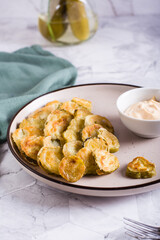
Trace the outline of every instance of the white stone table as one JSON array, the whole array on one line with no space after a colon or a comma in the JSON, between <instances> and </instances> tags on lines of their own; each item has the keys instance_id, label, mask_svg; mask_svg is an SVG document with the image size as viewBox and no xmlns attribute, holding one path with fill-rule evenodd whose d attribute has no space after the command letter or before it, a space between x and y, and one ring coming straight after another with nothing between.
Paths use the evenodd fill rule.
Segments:
<instances>
[{"instance_id":1,"label":"white stone table","mask_svg":"<svg viewBox=\"0 0 160 240\"><path fill-rule=\"evenodd\" d=\"M131 239L124 234L122 218L125 216L157 225L160 225L160 189L142 194L130 196L113 198L108 198L88 197L59 191L51 188L37 181L22 170L20 166L9 151L6 143L0 146L0 239L3 240L37 240L55 240L67 239L100 240L104 239L115 240ZM147 15L145 16L125 16L113 18L109 18L105 17L101 18L99 29L95 36L90 40L80 45L67 47L56 47L44 40L38 32L36 18L26 18L21 16L20 18L0 17L0 51L13 51L23 47L38 44L58 56L69 60L77 67L79 73L76 84L102 82L123 83L154 87L160 87L160 15Z\"/></svg>"}]
</instances>

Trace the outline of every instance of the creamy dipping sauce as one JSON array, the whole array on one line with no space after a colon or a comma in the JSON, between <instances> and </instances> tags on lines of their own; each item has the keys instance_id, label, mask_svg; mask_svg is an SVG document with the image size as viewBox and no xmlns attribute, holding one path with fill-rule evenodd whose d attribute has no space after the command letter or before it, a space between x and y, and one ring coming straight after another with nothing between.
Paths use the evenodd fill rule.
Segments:
<instances>
[{"instance_id":1,"label":"creamy dipping sauce","mask_svg":"<svg viewBox=\"0 0 160 240\"><path fill-rule=\"evenodd\" d=\"M144 101L139 102L130 106L126 111L125 109L125 114L131 117L137 118L138 119L155 120L160 120L160 102L156 101L154 97L152 99Z\"/></svg>"}]
</instances>

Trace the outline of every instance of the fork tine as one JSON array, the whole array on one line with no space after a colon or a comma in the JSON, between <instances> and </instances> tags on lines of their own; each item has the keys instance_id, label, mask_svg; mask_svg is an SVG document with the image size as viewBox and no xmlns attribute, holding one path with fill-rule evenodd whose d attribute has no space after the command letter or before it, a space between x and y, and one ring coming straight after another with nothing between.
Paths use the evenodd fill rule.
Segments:
<instances>
[{"instance_id":1,"label":"fork tine","mask_svg":"<svg viewBox=\"0 0 160 240\"><path fill-rule=\"evenodd\" d=\"M142 239L144 238L140 238L136 236L134 236L136 235L128 232L125 232L128 236L133 237L138 239Z\"/></svg>"},{"instance_id":2,"label":"fork tine","mask_svg":"<svg viewBox=\"0 0 160 240\"><path fill-rule=\"evenodd\" d=\"M134 220L128 218L124 218L124 222L127 227L124 228L128 231L125 233L135 238L140 239L160 239L160 228L148 225Z\"/></svg>"},{"instance_id":3,"label":"fork tine","mask_svg":"<svg viewBox=\"0 0 160 240\"><path fill-rule=\"evenodd\" d=\"M132 223L136 225L141 226L145 228L153 230L159 233L160 233L160 228L158 227L153 226L142 223L135 220L133 220L129 218L124 217L124 220Z\"/></svg>"},{"instance_id":4,"label":"fork tine","mask_svg":"<svg viewBox=\"0 0 160 240\"><path fill-rule=\"evenodd\" d=\"M134 232L128 231L126 232L125 233L125 234L131 237L136 238L140 240L141 239L147 239L145 238L144 237L137 234Z\"/></svg>"},{"instance_id":5,"label":"fork tine","mask_svg":"<svg viewBox=\"0 0 160 240\"><path fill-rule=\"evenodd\" d=\"M160 236L156 234L152 234L145 232L140 231L142 230L138 231L133 227L132 229L131 229L127 227L125 227L126 232L127 230L126 234L128 234L133 235L131 236L139 239L160 239Z\"/></svg>"},{"instance_id":6,"label":"fork tine","mask_svg":"<svg viewBox=\"0 0 160 240\"><path fill-rule=\"evenodd\" d=\"M139 231L140 233L145 234L149 234L153 236L158 236L156 235L160 236L160 233L154 230L148 229L141 226L139 226L135 224L133 226L133 223L124 222L126 225Z\"/></svg>"},{"instance_id":7,"label":"fork tine","mask_svg":"<svg viewBox=\"0 0 160 240\"><path fill-rule=\"evenodd\" d=\"M143 235L136 232L132 230L125 227L126 233L131 235L135 237L135 235L138 239L138 237L143 239L144 236Z\"/></svg>"},{"instance_id":8,"label":"fork tine","mask_svg":"<svg viewBox=\"0 0 160 240\"><path fill-rule=\"evenodd\" d=\"M131 237L133 237L140 240L142 239L146 240L144 239L149 239L156 240L160 238L156 238L154 237L152 238L147 236L143 236L139 235L134 232L128 231L127 231L124 233Z\"/></svg>"}]
</instances>

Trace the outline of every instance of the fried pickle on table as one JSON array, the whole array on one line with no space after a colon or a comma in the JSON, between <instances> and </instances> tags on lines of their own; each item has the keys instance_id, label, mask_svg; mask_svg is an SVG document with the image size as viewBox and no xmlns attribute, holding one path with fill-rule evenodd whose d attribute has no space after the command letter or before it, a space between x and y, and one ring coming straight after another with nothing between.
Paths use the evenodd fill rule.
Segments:
<instances>
[{"instance_id":1,"label":"fried pickle on table","mask_svg":"<svg viewBox=\"0 0 160 240\"><path fill-rule=\"evenodd\" d=\"M126 171L126 175L131 178L139 179L142 178L150 178L156 175L155 164L154 164L150 162L146 159L143 157L138 157L134 158L132 162L128 163Z\"/></svg>"}]
</instances>

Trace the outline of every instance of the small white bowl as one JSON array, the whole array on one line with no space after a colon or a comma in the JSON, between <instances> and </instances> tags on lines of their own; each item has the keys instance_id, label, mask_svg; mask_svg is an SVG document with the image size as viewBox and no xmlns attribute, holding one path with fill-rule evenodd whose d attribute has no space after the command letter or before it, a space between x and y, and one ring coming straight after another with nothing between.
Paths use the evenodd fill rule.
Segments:
<instances>
[{"instance_id":1,"label":"small white bowl","mask_svg":"<svg viewBox=\"0 0 160 240\"><path fill-rule=\"evenodd\" d=\"M124 113L127 108L133 104L134 104L141 101L148 100L155 96L158 101L160 101L160 89L142 88L137 88L132 90L131 90L121 94L117 100L117 107L119 112L120 118L122 122L126 127L137 135L141 137L148 138L154 138L160 136L160 120L144 120L138 119L128 116Z\"/></svg>"}]
</instances>

